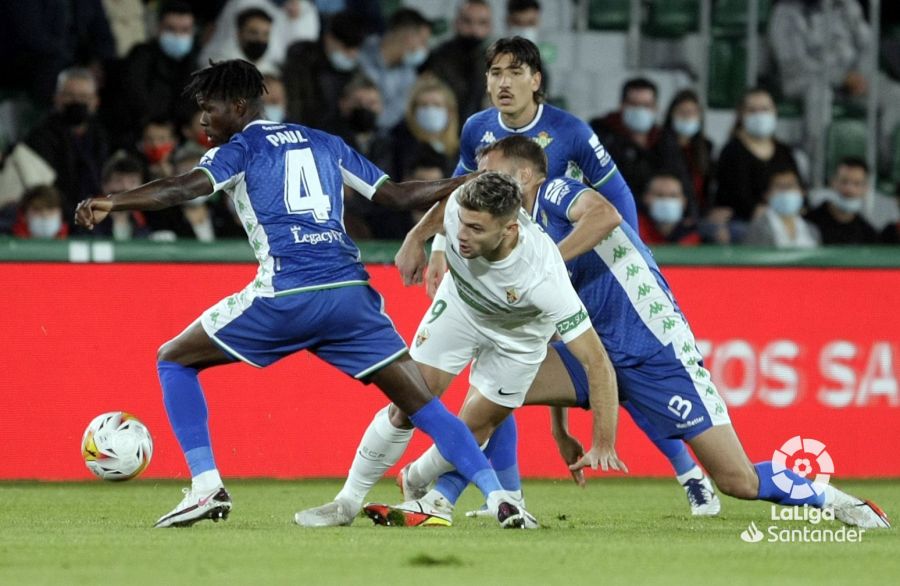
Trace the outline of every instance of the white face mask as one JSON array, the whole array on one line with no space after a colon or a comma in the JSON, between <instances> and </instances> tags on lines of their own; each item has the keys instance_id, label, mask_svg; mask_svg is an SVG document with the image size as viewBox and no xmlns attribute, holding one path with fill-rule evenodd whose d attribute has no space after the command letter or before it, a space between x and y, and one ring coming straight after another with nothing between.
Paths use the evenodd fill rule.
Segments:
<instances>
[{"instance_id":1,"label":"white face mask","mask_svg":"<svg viewBox=\"0 0 900 586\"><path fill-rule=\"evenodd\" d=\"M684 207L682 200L670 197L657 197L650 205L649 213L652 219L657 222L663 224L674 224L680 221L683 215Z\"/></svg>"},{"instance_id":2,"label":"white face mask","mask_svg":"<svg viewBox=\"0 0 900 586\"><path fill-rule=\"evenodd\" d=\"M535 44L538 44L539 34L539 29L535 26L524 27L514 26L509 26L508 36L519 36L528 40Z\"/></svg>"},{"instance_id":3,"label":"white face mask","mask_svg":"<svg viewBox=\"0 0 900 586\"><path fill-rule=\"evenodd\" d=\"M267 120L277 122L283 122L285 115L285 110L283 106L276 104L264 104L264 113Z\"/></svg>"},{"instance_id":4,"label":"white face mask","mask_svg":"<svg viewBox=\"0 0 900 586\"><path fill-rule=\"evenodd\" d=\"M782 216L794 216L798 214L803 205L803 194L798 190L787 190L777 191L773 193L769 200L769 204L773 211Z\"/></svg>"},{"instance_id":5,"label":"white face mask","mask_svg":"<svg viewBox=\"0 0 900 586\"><path fill-rule=\"evenodd\" d=\"M853 214L857 214L861 212L865 198L848 198L843 196L836 192L833 192L831 199L832 203L841 210L847 213Z\"/></svg>"},{"instance_id":6,"label":"white face mask","mask_svg":"<svg viewBox=\"0 0 900 586\"><path fill-rule=\"evenodd\" d=\"M56 237L62 226L62 214L59 212L51 216L32 216L27 218L28 229L31 237L39 239L51 239Z\"/></svg>"},{"instance_id":7,"label":"white face mask","mask_svg":"<svg viewBox=\"0 0 900 586\"><path fill-rule=\"evenodd\" d=\"M772 112L763 111L765 112L756 112L745 116L743 121L744 127L748 134L756 138L769 138L774 134L777 123L776 115Z\"/></svg>"},{"instance_id":8,"label":"white face mask","mask_svg":"<svg viewBox=\"0 0 900 586\"><path fill-rule=\"evenodd\" d=\"M425 131L431 133L438 133L446 129L449 118L448 112L446 108L439 106L420 106L415 111L416 123Z\"/></svg>"},{"instance_id":9,"label":"white face mask","mask_svg":"<svg viewBox=\"0 0 900 586\"><path fill-rule=\"evenodd\" d=\"M628 128L634 132L639 133L646 133L652 128L655 122L655 111L649 108L638 106L626 106L623 111L623 121Z\"/></svg>"},{"instance_id":10,"label":"white face mask","mask_svg":"<svg viewBox=\"0 0 900 586\"><path fill-rule=\"evenodd\" d=\"M699 118L673 118L673 128L678 135L685 138L690 138L694 136L699 132L701 125Z\"/></svg>"},{"instance_id":11,"label":"white face mask","mask_svg":"<svg viewBox=\"0 0 900 586\"><path fill-rule=\"evenodd\" d=\"M403 57L403 65L410 67L417 67L423 64L426 60L428 56L428 51L423 47L405 53Z\"/></svg>"},{"instance_id":12,"label":"white face mask","mask_svg":"<svg viewBox=\"0 0 900 586\"><path fill-rule=\"evenodd\" d=\"M357 59L352 58L340 51L336 50L331 52L327 53L327 58L334 69L341 72L348 72L356 68L358 62Z\"/></svg>"}]
</instances>

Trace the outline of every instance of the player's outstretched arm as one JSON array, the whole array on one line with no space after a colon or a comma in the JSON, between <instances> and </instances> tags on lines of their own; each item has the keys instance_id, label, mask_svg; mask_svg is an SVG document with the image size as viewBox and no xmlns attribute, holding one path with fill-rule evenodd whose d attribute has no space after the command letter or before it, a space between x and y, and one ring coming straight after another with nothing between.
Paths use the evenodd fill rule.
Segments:
<instances>
[{"instance_id":1,"label":"player's outstretched arm","mask_svg":"<svg viewBox=\"0 0 900 586\"><path fill-rule=\"evenodd\" d=\"M613 205L604 197L592 189L588 189L581 192L568 211L569 219L575 224L572 232L557 245L566 262L592 249L622 222L622 217Z\"/></svg>"},{"instance_id":2,"label":"player's outstretched arm","mask_svg":"<svg viewBox=\"0 0 900 586\"><path fill-rule=\"evenodd\" d=\"M443 233L443 220L447 199L445 198L433 205L407 235L394 259L406 286L417 284L421 283L427 262L424 251L425 242L433 236Z\"/></svg>"},{"instance_id":3,"label":"player's outstretched arm","mask_svg":"<svg viewBox=\"0 0 900 586\"><path fill-rule=\"evenodd\" d=\"M103 221L110 212L132 210L152 211L174 206L194 198L212 193L213 186L209 177L204 171L193 170L185 174L153 181L131 190L106 196L90 198L80 202L76 209L75 220L78 225L92 230L94 226Z\"/></svg>"},{"instance_id":4,"label":"player's outstretched arm","mask_svg":"<svg viewBox=\"0 0 900 586\"><path fill-rule=\"evenodd\" d=\"M571 466L580 460L584 455L584 451L580 441L569 433L568 426L568 407L551 406L551 431L558 448L559 452L567 466ZM570 470L573 480L581 487L585 486L585 477L582 469Z\"/></svg>"},{"instance_id":5,"label":"player's outstretched arm","mask_svg":"<svg viewBox=\"0 0 900 586\"><path fill-rule=\"evenodd\" d=\"M588 381L590 403L593 415L593 436L591 449L581 458L570 466L570 470L580 470L589 466L595 470L599 467L602 471L617 470L628 473L627 467L618 457L615 450L615 445L618 410L618 391L615 372L607 354L595 330L591 328L566 344L568 348L585 369Z\"/></svg>"},{"instance_id":6,"label":"player's outstretched arm","mask_svg":"<svg viewBox=\"0 0 900 586\"><path fill-rule=\"evenodd\" d=\"M432 181L409 181L398 183L387 180L377 189L372 198L375 203L391 208L404 210L415 209L425 209L440 200L445 198L457 188L480 173L472 173L472 174L451 178Z\"/></svg>"}]
</instances>

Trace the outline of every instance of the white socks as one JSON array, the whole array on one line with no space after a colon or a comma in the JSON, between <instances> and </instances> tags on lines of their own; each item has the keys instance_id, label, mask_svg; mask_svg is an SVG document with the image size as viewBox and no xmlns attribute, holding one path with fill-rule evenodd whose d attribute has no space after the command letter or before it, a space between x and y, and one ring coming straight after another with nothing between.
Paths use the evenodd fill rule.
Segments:
<instances>
[{"instance_id":1,"label":"white socks","mask_svg":"<svg viewBox=\"0 0 900 586\"><path fill-rule=\"evenodd\" d=\"M425 486L434 481L443 474L455 470L454 466L445 459L440 453L436 446L432 445L416 460L411 464L407 470L407 479L409 483L415 486Z\"/></svg>"},{"instance_id":2,"label":"white socks","mask_svg":"<svg viewBox=\"0 0 900 586\"><path fill-rule=\"evenodd\" d=\"M402 456L413 434L413 429L400 429L393 426L389 420L388 406L378 412L363 435L344 485L335 499L355 506L358 512L366 496L373 486Z\"/></svg>"},{"instance_id":3,"label":"white socks","mask_svg":"<svg viewBox=\"0 0 900 586\"><path fill-rule=\"evenodd\" d=\"M213 469L202 473L192 478L192 491L199 494L203 494L211 492L217 488L223 486L223 482L217 469Z\"/></svg>"},{"instance_id":4,"label":"white socks","mask_svg":"<svg viewBox=\"0 0 900 586\"><path fill-rule=\"evenodd\" d=\"M676 475L676 478L679 483L683 485L689 480L694 479L701 480L704 476L703 470L700 467L695 465L695 466L683 474L679 475Z\"/></svg>"}]
</instances>

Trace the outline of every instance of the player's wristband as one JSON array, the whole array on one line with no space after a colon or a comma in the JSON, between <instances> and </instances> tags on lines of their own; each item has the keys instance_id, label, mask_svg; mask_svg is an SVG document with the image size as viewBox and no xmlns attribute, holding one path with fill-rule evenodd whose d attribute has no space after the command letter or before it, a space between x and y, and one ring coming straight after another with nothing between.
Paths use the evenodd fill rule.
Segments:
<instances>
[{"instance_id":1,"label":"player's wristband","mask_svg":"<svg viewBox=\"0 0 900 586\"><path fill-rule=\"evenodd\" d=\"M446 249L446 237L441 234L436 234L433 239L431 250L434 251L444 252Z\"/></svg>"}]
</instances>

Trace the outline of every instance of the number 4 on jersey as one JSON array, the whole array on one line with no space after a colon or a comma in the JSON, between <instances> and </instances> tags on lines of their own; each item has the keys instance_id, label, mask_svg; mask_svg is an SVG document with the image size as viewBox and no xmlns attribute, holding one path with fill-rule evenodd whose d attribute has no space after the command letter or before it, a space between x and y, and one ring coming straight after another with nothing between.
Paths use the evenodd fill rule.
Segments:
<instances>
[{"instance_id":1,"label":"number 4 on jersey","mask_svg":"<svg viewBox=\"0 0 900 586\"><path fill-rule=\"evenodd\" d=\"M288 213L299 214L311 213L316 222L325 222L330 218L331 206L330 197L323 192L318 172L311 149L307 148L288 150L285 155L285 202Z\"/></svg>"}]
</instances>

